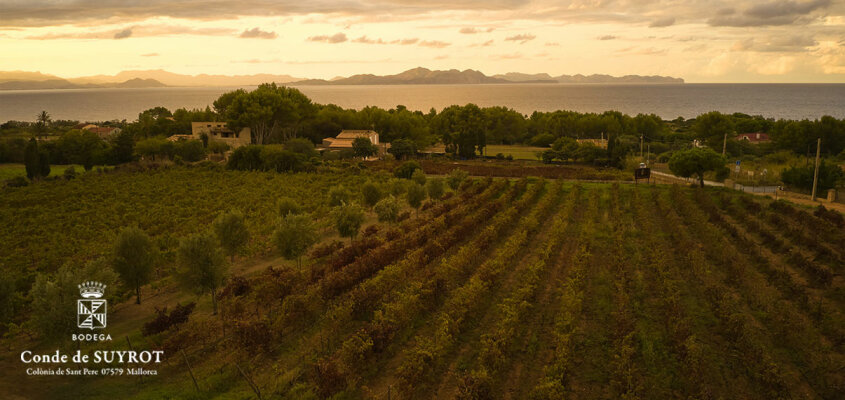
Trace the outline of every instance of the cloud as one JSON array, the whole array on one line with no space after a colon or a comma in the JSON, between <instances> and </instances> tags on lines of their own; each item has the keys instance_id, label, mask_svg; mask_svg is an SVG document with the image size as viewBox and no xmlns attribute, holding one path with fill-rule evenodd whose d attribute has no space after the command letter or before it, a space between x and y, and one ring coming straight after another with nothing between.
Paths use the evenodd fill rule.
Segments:
<instances>
[{"instance_id":1,"label":"cloud","mask_svg":"<svg viewBox=\"0 0 845 400\"><path fill-rule=\"evenodd\" d=\"M426 47L439 48L443 48L451 45L451 43L435 40L431 40L433 41L423 41L419 42L419 46Z\"/></svg>"},{"instance_id":2,"label":"cloud","mask_svg":"<svg viewBox=\"0 0 845 400\"><path fill-rule=\"evenodd\" d=\"M348 39L345 33L337 33L331 36L323 35L310 37L306 40L314 42L323 42L332 44L346 42Z\"/></svg>"},{"instance_id":3,"label":"cloud","mask_svg":"<svg viewBox=\"0 0 845 400\"><path fill-rule=\"evenodd\" d=\"M479 33L486 32L488 33L493 31L495 29L491 27L485 29L481 29L474 27L464 27L459 30L459 33L464 34L475 34Z\"/></svg>"},{"instance_id":4,"label":"cloud","mask_svg":"<svg viewBox=\"0 0 845 400\"><path fill-rule=\"evenodd\" d=\"M524 56L520 53L512 53L510 54L501 54L492 56L493 59L507 60L516 59L520 59Z\"/></svg>"},{"instance_id":5,"label":"cloud","mask_svg":"<svg viewBox=\"0 0 845 400\"><path fill-rule=\"evenodd\" d=\"M612 40L619 38L617 36L609 35L602 35L604 36L600 36L596 39L603 41Z\"/></svg>"},{"instance_id":6,"label":"cloud","mask_svg":"<svg viewBox=\"0 0 845 400\"><path fill-rule=\"evenodd\" d=\"M235 31L231 29L221 28L193 28L184 26L153 24L147 25L138 25L123 29L113 29L98 31L92 31L89 29L82 31L74 31L68 32L26 36L25 39L43 40L64 39L117 39L126 38L130 36L134 38L141 37L171 36L180 35L224 36L232 35Z\"/></svg>"},{"instance_id":7,"label":"cloud","mask_svg":"<svg viewBox=\"0 0 845 400\"><path fill-rule=\"evenodd\" d=\"M557 42L547 42L543 45L551 47L556 47L561 45Z\"/></svg>"},{"instance_id":8,"label":"cloud","mask_svg":"<svg viewBox=\"0 0 845 400\"><path fill-rule=\"evenodd\" d=\"M410 45L415 44L420 41L419 40L418 38L410 38L406 39L403 39L399 40L399 44L402 45Z\"/></svg>"},{"instance_id":9,"label":"cloud","mask_svg":"<svg viewBox=\"0 0 845 400\"><path fill-rule=\"evenodd\" d=\"M753 5L738 15L733 9L720 9L713 18L706 21L710 26L744 27L773 26L788 25L798 23L807 23L809 14L817 10L825 8L831 5L831 0L814 0L808 1L786 0L778 0L765 3Z\"/></svg>"},{"instance_id":10,"label":"cloud","mask_svg":"<svg viewBox=\"0 0 845 400\"><path fill-rule=\"evenodd\" d=\"M505 41L517 41L521 43L519 44L523 44L536 38L536 36L532 34L517 34L519 35L510 36L505 38Z\"/></svg>"},{"instance_id":11,"label":"cloud","mask_svg":"<svg viewBox=\"0 0 845 400\"><path fill-rule=\"evenodd\" d=\"M658 19L652 21L649 25L650 28L655 28L666 27L671 26L675 24L675 18L673 17L667 17Z\"/></svg>"},{"instance_id":12,"label":"cloud","mask_svg":"<svg viewBox=\"0 0 845 400\"><path fill-rule=\"evenodd\" d=\"M369 38L365 35L351 41L355 43L372 44L387 44L389 43L383 41L381 38L375 39L371 39Z\"/></svg>"},{"instance_id":13,"label":"cloud","mask_svg":"<svg viewBox=\"0 0 845 400\"><path fill-rule=\"evenodd\" d=\"M469 47L487 47L493 44L494 42L494 40L490 39L490 40L480 43L473 44Z\"/></svg>"},{"instance_id":14,"label":"cloud","mask_svg":"<svg viewBox=\"0 0 845 400\"><path fill-rule=\"evenodd\" d=\"M816 46L818 43L811 35L797 35L775 36L770 36L766 38L749 38L735 42L731 48L734 51L776 52L804 52L810 47Z\"/></svg>"},{"instance_id":15,"label":"cloud","mask_svg":"<svg viewBox=\"0 0 845 400\"><path fill-rule=\"evenodd\" d=\"M113 38L116 39L121 39L128 38L133 35L132 34L132 30L131 28L127 28L127 29L122 30L114 34Z\"/></svg>"},{"instance_id":16,"label":"cloud","mask_svg":"<svg viewBox=\"0 0 845 400\"><path fill-rule=\"evenodd\" d=\"M263 31L256 27L256 28L245 30L238 36L241 38L249 38L270 39L274 39L278 36L275 32L269 31Z\"/></svg>"},{"instance_id":17,"label":"cloud","mask_svg":"<svg viewBox=\"0 0 845 400\"><path fill-rule=\"evenodd\" d=\"M156 57L160 55L159 53L147 53L140 56L145 57Z\"/></svg>"}]
</instances>

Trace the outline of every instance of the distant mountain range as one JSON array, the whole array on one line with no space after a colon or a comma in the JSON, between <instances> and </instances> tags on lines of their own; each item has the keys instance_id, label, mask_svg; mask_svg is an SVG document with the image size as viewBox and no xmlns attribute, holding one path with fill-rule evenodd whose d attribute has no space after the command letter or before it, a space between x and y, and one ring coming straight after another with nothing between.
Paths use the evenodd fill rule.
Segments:
<instances>
[{"instance_id":1,"label":"distant mountain range","mask_svg":"<svg viewBox=\"0 0 845 400\"><path fill-rule=\"evenodd\" d=\"M608 75L563 75L554 77L548 74L534 74L512 73L488 76L479 71L469 69L461 71L455 69L449 70L434 70L418 67L398 74L381 76L369 74L354 75L347 78L338 77L331 80L313 79L291 82L292 85L391 85L414 84L485 84L508 83L650 83L684 83L684 79L671 77L627 75L622 77L615 77Z\"/></svg>"},{"instance_id":2,"label":"distant mountain range","mask_svg":"<svg viewBox=\"0 0 845 400\"><path fill-rule=\"evenodd\" d=\"M293 85L396 85L419 84L493 84L516 83L563 83L586 84L625 84L644 83L657 84L668 83L675 84L684 83L683 79L670 77L629 75L618 77L607 75L562 75L511 73L488 76L477 70L432 70L419 67L393 75L385 75L361 74L348 77L337 77L330 80L297 78L289 75L260 74L248 75L190 75L178 74L162 70L124 71L114 75L99 75L67 79L38 72L14 71L0 72L0 90L84 89L89 88L144 88L174 86L208 86L215 87L238 86L250 86L268 82Z\"/></svg>"}]
</instances>

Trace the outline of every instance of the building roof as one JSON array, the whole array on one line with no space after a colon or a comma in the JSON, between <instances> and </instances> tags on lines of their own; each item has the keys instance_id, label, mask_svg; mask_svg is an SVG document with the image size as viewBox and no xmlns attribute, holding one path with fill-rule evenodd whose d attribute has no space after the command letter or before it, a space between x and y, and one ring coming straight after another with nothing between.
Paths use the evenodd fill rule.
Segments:
<instances>
[{"instance_id":1,"label":"building roof","mask_svg":"<svg viewBox=\"0 0 845 400\"><path fill-rule=\"evenodd\" d=\"M168 141L176 142L174 141L186 140L190 140L194 138L193 135L172 135L167 138Z\"/></svg>"},{"instance_id":2,"label":"building roof","mask_svg":"<svg viewBox=\"0 0 845 400\"><path fill-rule=\"evenodd\" d=\"M372 130L343 130L335 137L338 139L354 139L360 137L369 137L373 135L378 135L378 133Z\"/></svg>"}]
</instances>

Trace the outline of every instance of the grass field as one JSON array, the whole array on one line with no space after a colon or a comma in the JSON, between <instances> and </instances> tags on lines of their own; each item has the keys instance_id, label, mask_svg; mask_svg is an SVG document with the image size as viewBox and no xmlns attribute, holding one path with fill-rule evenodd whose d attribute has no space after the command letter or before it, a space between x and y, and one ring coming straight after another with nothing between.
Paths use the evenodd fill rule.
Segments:
<instances>
[{"instance_id":1,"label":"grass field","mask_svg":"<svg viewBox=\"0 0 845 400\"><path fill-rule=\"evenodd\" d=\"M220 294L221 315L213 317L204 298L189 322L158 335L141 338L138 323L152 318L152 308L197 299L166 286L141 309L124 304L112 319L118 343L94 345L121 348L126 334L136 348L164 349L168 360L155 377L89 378L83 386L56 378L28 395L47 398L255 398L245 374L265 398L407 399L716 398L838 398L845 390L845 289L845 233L836 218L824 219L792 206L726 191L665 186L562 182L532 178L519 180L479 179L396 225L379 224L350 246L329 254L308 257L301 269L289 261L242 258L238 270L245 271ZM79 187L72 180L60 195L49 189L21 188L3 195L4 208L38 199L44 208L53 211L69 192L89 196L80 208L64 210L62 219L82 222L84 232L108 231L135 220L156 235L177 236L201 228L215 211L229 205L250 206L250 230L266 233L268 201L289 192L320 214L326 198L319 188L343 182L351 188L367 176L331 174L287 175L206 171L179 168L138 174L113 173ZM111 209L96 224L85 219L98 198L111 196L138 179L145 183L113 200L123 211L162 205L110 223ZM48 223L27 210L19 227ZM201 392L195 390L183 359L188 358ZM0 365L10 372L21 366Z\"/></svg>"},{"instance_id":2,"label":"grass field","mask_svg":"<svg viewBox=\"0 0 845 400\"><path fill-rule=\"evenodd\" d=\"M0 164L0 185L7 180L17 177L26 177L26 170L24 164ZM82 165L51 165L50 177L61 177L66 168L73 166L78 174L84 173L85 171ZM100 168L111 168L107 166L97 166Z\"/></svg>"}]
</instances>

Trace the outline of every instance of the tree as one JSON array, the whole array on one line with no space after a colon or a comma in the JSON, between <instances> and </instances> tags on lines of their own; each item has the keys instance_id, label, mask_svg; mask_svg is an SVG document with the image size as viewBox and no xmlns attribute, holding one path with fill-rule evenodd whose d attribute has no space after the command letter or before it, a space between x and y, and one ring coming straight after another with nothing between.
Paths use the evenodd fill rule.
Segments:
<instances>
[{"instance_id":1,"label":"tree","mask_svg":"<svg viewBox=\"0 0 845 400\"><path fill-rule=\"evenodd\" d=\"M383 196L382 192L378 185L372 182L367 182L362 186L361 191L364 199L364 203L369 207L373 207Z\"/></svg>"},{"instance_id":2,"label":"tree","mask_svg":"<svg viewBox=\"0 0 845 400\"><path fill-rule=\"evenodd\" d=\"M460 186L463 181L468 177L468 172L460 169L453 169L447 176L447 183L449 187L453 190L457 190Z\"/></svg>"},{"instance_id":3,"label":"tree","mask_svg":"<svg viewBox=\"0 0 845 400\"><path fill-rule=\"evenodd\" d=\"M136 227L129 227L120 231L116 242L113 248L112 266L125 284L131 288L135 289L136 295L136 304L141 304L140 297L140 287L149 282L157 256L157 250L151 238L142 230Z\"/></svg>"},{"instance_id":4,"label":"tree","mask_svg":"<svg viewBox=\"0 0 845 400\"><path fill-rule=\"evenodd\" d=\"M731 139L735 130L735 126L731 117L716 111L712 111L698 116L693 127L697 137L713 149L717 148L721 149L726 133Z\"/></svg>"},{"instance_id":5,"label":"tree","mask_svg":"<svg viewBox=\"0 0 845 400\"><path fill-rule=\"evenodd\" d=\"M398 160L402 160L406 159L415 155L417 150L416 145L412 140L402 139L398 139L391 142L390 145L389 153L394 155Z\"/></svg>"},{"instance_id":6,"label":"tree","mask_svg":"<svg viewBox=\"0 0 845 400\"><path fill-rule=\"evenodd\" d=\"M362 208L354 204L343 204L334 209L334 216L335 226L341 237L349 237L351 242L356 237L364 220L365 214Z\"/></svg>"},{"instance_id":7,"label":"tree","mask_svg":"<svg viewBox=\"0 0 845 400\"><path fill-rule=\"evenodd\" d=\"M669 169L676 175L683 177L691 177L693 174L698 176L701 187L704 187L704 173L708 171L714 171L723 166L726 162L724 157L710 149L698 148L694 148L686 150L680 151L674 153L669 161Z\"/></svg>"},{"instance_id":8,"label":"tree","mask_svg":"<svg viewBox=\"0 0 845 400\"><path fill-rule=\"evenodd\" d=\"M363 137L356 137L352 143L352 147L355 157L364 158L368 158L373 156L377 154L378 148L373 144L369 138Z\"/></svg>"},{"instance_id":9,"label":"tree","mask_svg":"<svg viewBox=\"0 0 845 400\"><path fill-rule=\"evenodd\" d=\"M781 180L787 185L807 191L811 191L813 184L815 172L815 165L809 165L804 167L793 166L785 170L781 173ZM836 163L832 163L822 160L819 166L818 183L817 193L823 193L829 189L835 188L838 182L845 179L845 173Z\"/></svg>"},{"instance_id":10,"label":"tree","mask_svg":"<svg viewBox=\"0 0 845 400\"><path fill-rule=\"evenodd\" d=\"M86 171L90 171L95 163L95 159L99 153L106 145L95 132L84 130L79 130L75 129L64 133L55 142L59 151L67 162L73 164L81 164Z\"/></svg>"},{"instance_id":11,"label":"tree","mask_svg":"<svg viewBox=\"0 0 845 400\"><path fill-rule=\"evenodd\" d=\"M38 145L35 138L31 138L26 146L25 151L24 159L27 178L31 180L41 177L40 159Z\"/></svg>"},{"instance_id":12,"label":"tree","mask_svg":"<svg viewBox=\"0 0 845 400\"><path fill-rule=\"evenodd\" d=\"M395 168L393 172L395 177L399 178L410 179L416 170L422 170L420 164L415 161L406 161L399 166Z\"/></svg>"},{"instance_id":13,"label":"tree","mask_svg":"<svg viewBox=\"0 0 845 400\"><path fill-rule=\"evenodd\" d=\"M336 186L329 190L329 205L334 207L342 205L350 202L351 195L348 190L340 186Z\"/></svg>"},{"instance_id":14,"label":"tree","mask_svg":"<svg viewBox=\"0 0 845 400\"><path fill-rule=\"evenodd\" d=\"M10 273L0 274L0 321L11 321L15 311L15 306L17 302L17 292L15 289L15 279Z\"/></svg>"},{"instance_id":15,"label":"tree","mask_svg":"<svg viewBox=\"0 0 845 400\"><path fill-rule=\"evenodd\" d=\"M36 117L35 129L38 136L46 136L47 131L49 127L50 121L51 123L51 118L48 112L42 110Z\"/></svg>"},{"instance_id":16,"label":"tree","mask_svg":"<svg viewBox=\"0 0 845 400\"><path fill-rule=\"evenodd\" d=\"M389 196L380 200L374 207L374 210L377 215L380 222L394 223L398 218L399 213L401 209L401 205L398 199L393 196Z\"/></svg>"},{"instance_id":17,"label":"tree","mask_svg":"<svg viewBox=\"0 0 845 400\"><path fill-rule=\"evenodd\" d=\"M427 192L429 197L436 200L440 199L443 195L444 189L444 185L443 178L435 178L429 179L426 185Z\"/></svg>"},{"instance_id":18,"label":"tree","mask_svg":"<svg viewBox=\"0 0 845 400\"><path fill-rule=\"evenodd\" d=\"M418 209L421 205L426 196L426 188L420 184L414 183L409 183L407 191L407 201L409 205L413 208Z\"/></svg>"},{"instance_id":19,"label":"tree","mask_svg":"<svg viewBox=\"0 0 845 400\"><path fill-rule=\"evenodd\" d=\"M553 150L557 152L556 158L558 158L562 161L566 161L570 159L575 159L579 148L579 144L575 139L568 137L561 137L555 141L552 145Z\"/></svg>"},{"instance_id":20,"label":"tree","mask_svg":"<svg viewBox=\"0 0 845 400\"><path fill-rule=\"evenodd\" d=\"M272 237L274 243L279 251L285 259L290 260L297 259L297 264L301 269L301 258L308 250L312 246L318 241L318 235L310 217L303 214L289 214L284 217L279 219Z\"/></svg>"},{"instance_id":21,"label":"tree","mask_svg":"<svg viewBox=\"0 0 845 400\"><path fill-rule=\"evenodd\" d=\"M101 259L92 261L82 267L66 264L60 267L53 275L41 274L37 275L29 294L31 301L31 318L26 324L48 341L66 340L69 334L78 330L77 325L77 301L80 297L78 285L87 281L94 281L106 285L105 299L112 301L117 298L117 291L108 288L114 285L117 278L106 262Z\"/></svg>"},{"instance_id":22,"label":"tree","mask_svg":"<svg viewBox=\"0 0 845 400\"><path fill-rule=\"evenodd\" d=\"M413 172L411 179L415 182L420 185L425 185L427 177L426 176L422 169L418 169Z\"/></svg>"},{"instance_id":23,"label":"tree","mask_svg":"<svg viewBox=\"0 0 845 400\"><path fill-rule=\"evenodd\" d=\"M319 157L319 152L315 148L314 144L310 140L302 138L293 138L284 143L284 149L305 156L306 159L310 159L314 157Z\"/></svg>"},{"instance_id":24,"label":"tree","mask_svg":"<svg viewBox=\"0 0 845 400\"><path fill-rule=\"evenodd\" d=\"M226 119L228 127L235 131L249 126L252 137L252 144L267 144L275 136L281 136L282 141L296 137L301 121L311 118L316 112L316 108L307 97L295 88L280 87L273 83L259 85L255 90L248 92L242 89L225 93L214 102L214 108Z\"/></svg>"},{"instance_id":25,"label":"tree","mask_svg":"<svg viewBox=\"0 0 845 400\"><path fill-rule=\"evenodd\" d=\"M294 199L287 197L281 197L277 202L277 208L279 212L279 216L283 218L290 214L301 214L302 210L300 206Z\"/></svg>"},{"instance_id":26,"label":"tree","mask_svg":"<svg viewBox=\"0 0 845 400\"><path fill-rule=\"evenodd\" d=\"M249 232L246 226L244 215L239 210L234 210L223 214L216 218L212 225L215 233L221 244L226 254L230 256L230 259L233 263L235 256L240 249L246 245L249 239Z\"/></svg>"},{"instance_id":27,"label":"tree","mask_svg":"<svg viewBox=\"0 0 845 400\"><path fill-rule=\"evenodd\" d=\"M112 148L113 162L117 164L125 163L133 161L133 154L135 143L134 138L131 132L126 132L122 131L112 138ZM187 159L184 155L183 158Z\"/></svg>"},{"instance_id":28,"label":"tree","mask_svg":"<svg viewBox=\"0 0 845 400\"><path fill-rule=\"evenodd\" d=\"M192 235L181 240L177 252L177 263L180 269L178 277L183 285L198 294L211 293L213 307L213 314L217 315L217 290L223 283L228 273L229 267L224 256L220 250L218 241L210 231Z\"/></svg>"}]
</instances>

